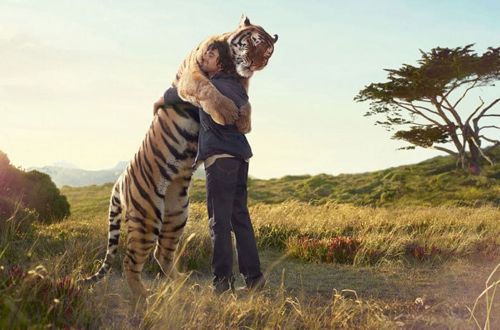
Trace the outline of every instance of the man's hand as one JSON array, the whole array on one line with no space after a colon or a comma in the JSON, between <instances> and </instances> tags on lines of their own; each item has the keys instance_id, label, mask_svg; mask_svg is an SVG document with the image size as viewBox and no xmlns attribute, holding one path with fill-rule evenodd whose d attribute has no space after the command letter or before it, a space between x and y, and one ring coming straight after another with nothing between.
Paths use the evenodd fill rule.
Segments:
<instances>
[{"instance_id":1,"label":"man's hand","mask_svg":"<svg viewBox=\"0 0 500 330\"><path fill-rule=\"evenodd\" d=\"M153 110L153 115L157 115L156 114L160 108L163 108L165 104L163 95L159 100L154 103Z\"/></svg>"}]
</instances>

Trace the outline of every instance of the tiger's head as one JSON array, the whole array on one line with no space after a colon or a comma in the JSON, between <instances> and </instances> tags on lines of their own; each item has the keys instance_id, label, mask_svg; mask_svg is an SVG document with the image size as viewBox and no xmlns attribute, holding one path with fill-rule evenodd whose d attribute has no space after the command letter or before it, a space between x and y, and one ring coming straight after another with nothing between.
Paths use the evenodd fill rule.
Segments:
<instances>
[{"instance_id":1,"label":"tiger's head","mask_svg":"<svg viewBox=\"0 0 500 330\"><path fill-rule=\"evenodd\" d=\"M262 27L251 24L249 18L243 15L239 25L236 31L230 34L228 40L232 53L237 73L244 78L250 78L255 71L262 70L267 64L269 59L272 55L274 50L274 44L278 39L278 35L270 36Z\"/></svg>"}]
</instances>

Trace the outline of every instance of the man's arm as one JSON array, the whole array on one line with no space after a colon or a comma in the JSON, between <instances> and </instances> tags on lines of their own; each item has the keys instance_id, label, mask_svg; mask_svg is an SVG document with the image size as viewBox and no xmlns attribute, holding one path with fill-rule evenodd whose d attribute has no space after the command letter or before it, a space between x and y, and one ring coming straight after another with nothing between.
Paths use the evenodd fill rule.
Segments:
<instances>
[{"instance_id":1,"label":"man's arm","mask_svg":"<svg viewBox=\"0 0 500 330\"><path fill-rule=\"evenodd\" d=\"M178 92L176 87L171 87L165 91L164 95L163 99L164 98L165 105L170 105L182 103L187 103L179 97Z\"/></svg>"},{"instance_id":2,"label":"man's arm","mask_svg":"<svg viewBox=\"0 0 500 330\"><path fill-rule=\"evenodd\" d=\"M154 103L154 115L156 114L159 109L164 107L166 105L171 105L183 103L187 103L181 99L178 94L177 89L176 87L171 87L165 91L164 96L160 98L157 102Z\"/></svg>"}]
</instances>

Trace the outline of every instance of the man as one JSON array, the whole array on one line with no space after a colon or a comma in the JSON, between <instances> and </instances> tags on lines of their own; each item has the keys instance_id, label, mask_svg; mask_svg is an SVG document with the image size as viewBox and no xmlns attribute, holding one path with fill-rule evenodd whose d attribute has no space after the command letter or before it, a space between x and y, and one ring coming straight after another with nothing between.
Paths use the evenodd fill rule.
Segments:
<instances>
[{"instance_id":1,"label":"man","mask_svg":"<svg viewBox=\"0 0 500 330\"><path fill-rule=\"evenodd\" d=\"M222 125L217 123L206 113L200 108L200 129L196 164L204 163L206 174L207 204L209 219L209 224L213 248L212 269L214 277L213 284L216 292L221 293L230 289L234 290L234 279L232 273L232 248L231 229L235 233L238 256L239 269L245 280L246 286L249 290L260 289L264 286L265 281L260 269L260 263L253 229L249 215L247 204L248 159L252 156L251 148L244 134L239 132L236 125ZM237 75L231 58L229 46L225 42L219 41L209 46L202 59L201 68L210 79L213 85L224 95L229 98L240 108L248 102L248 96ZM165 92L164 97L154 104L155 110L164 104L173 104L183 102L179 97L175 88L170 88Z\"/></svg>"}]
</instances>

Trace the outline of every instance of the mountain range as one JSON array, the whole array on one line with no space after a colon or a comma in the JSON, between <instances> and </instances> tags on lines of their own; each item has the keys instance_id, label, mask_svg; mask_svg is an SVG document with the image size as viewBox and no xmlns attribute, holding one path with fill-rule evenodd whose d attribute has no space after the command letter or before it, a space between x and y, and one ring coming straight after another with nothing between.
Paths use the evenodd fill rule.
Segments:
<instances>
[{"instance_id":1,"label":"mountain range","mask_svg":"<svg viewBox=\"0 0 500 330\"><path fill-rule=\"evenodd\" d=\"M28 170L36 170L40 172L48 174L52 180L58 187L67 186L79 187L83 186L104 184L105 183L114 182L127 166L129 162L123 161L118 162L113 168L101 170L88 170L82 169L68 163L60 161L52 165L40 167L36 167L28 168Z\"/></svg>"},{"instance_id":2,"label":"mountain range","mask_svg":"<svg viewBox=\"0 0 500 330\"><path fill-rule=\"evenodd\" d=\"M32 167L27 170L36 170L49 175L54 183L59 187L66 186L79 187L93 185L99 185L116 181L119 176L126 168L129 162L127 161L119 161L113 168L100 170L86 170L64 161L58 161L52 165L40 167ZM193 176L196 178L204 178L205 176L203 166L200 166Z\"/></svg>"}]
</instances>

